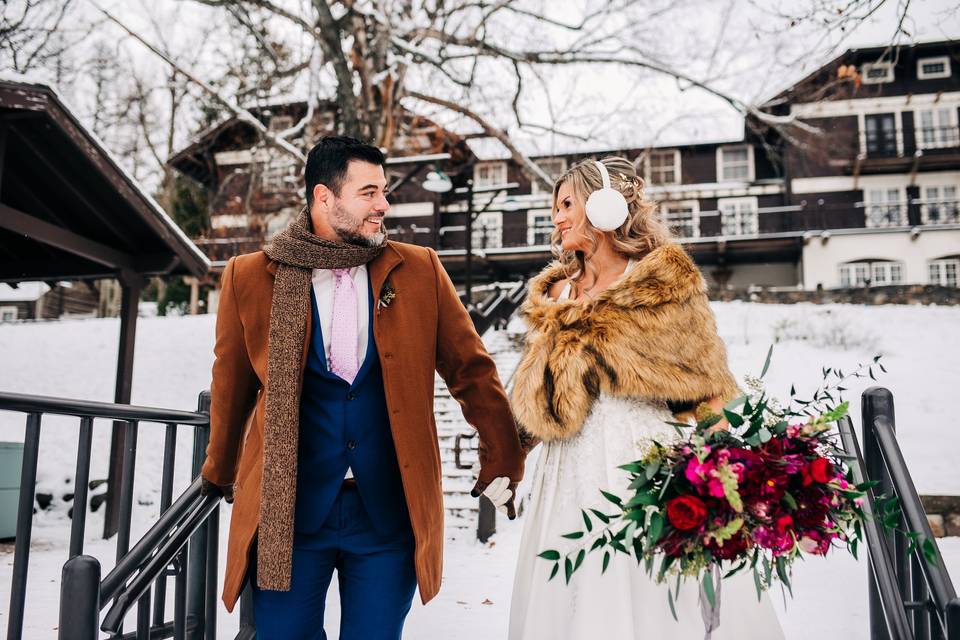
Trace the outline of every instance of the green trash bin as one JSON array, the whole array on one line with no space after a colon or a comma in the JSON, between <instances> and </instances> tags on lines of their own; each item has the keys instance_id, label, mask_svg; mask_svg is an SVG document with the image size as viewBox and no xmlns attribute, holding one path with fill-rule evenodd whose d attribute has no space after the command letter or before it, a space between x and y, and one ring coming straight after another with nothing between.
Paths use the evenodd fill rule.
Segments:
<instances>
[{"instance_id":1,"label":"green trash bin","mask_svg":"<svg viewBox=\"0 0 960 640\"><path fill-rule=\"evenodd\" d=\"M23 442L0 442L0 540L15 537L22 462L23 456Z\"/></svg>"}]
</instances>

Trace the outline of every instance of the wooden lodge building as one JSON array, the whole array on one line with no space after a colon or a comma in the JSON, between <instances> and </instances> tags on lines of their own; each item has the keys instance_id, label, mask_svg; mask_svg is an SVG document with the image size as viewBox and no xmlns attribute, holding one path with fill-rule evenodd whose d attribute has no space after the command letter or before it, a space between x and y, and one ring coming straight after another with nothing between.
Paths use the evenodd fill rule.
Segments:
<instances>
[{"instance_id":1,"label":"wooden lodge building","mask_svg":"<svg viewBox=\"0 0 960 640\"><path fill-rule=\"evenodd\" d=\"M775 129L752 116L737 140L637 149L597 149L587 153L532 158L553 177L582 159L616 153L634 160L647 182L647 197L660 203L660 211L715 287L734 288L764 287L807 290L894 284L933 284L957 286L960 259L960 43L930 42L888 50L882 47L848 51L761 106L763 112L777 117L791 116L806 125ZM462 277L466 249L466 184L473 179L472 270L479 279L519 278L537 271L549 258L551 193L537 187L508 155L480 151L491 146L445 130L426 119L412 115L405 121L387 176L394 189L388 221L392 238L435 247L454 278ZM291 161L258 145L253 130L237 120L230 120L204 133L170 160L172 166L206 186L210 193L210 234L196 240L218 267L231 255L257 249L289 220L302 204L300 172ZM284 130L303 116L303 103L264 109L257 114L273 130ZM458 188L440 196L421 187L426 173L442 169ZM332 108L325 110L305 132L302 145L333 129Z\"/></svg>"}]
</instances>

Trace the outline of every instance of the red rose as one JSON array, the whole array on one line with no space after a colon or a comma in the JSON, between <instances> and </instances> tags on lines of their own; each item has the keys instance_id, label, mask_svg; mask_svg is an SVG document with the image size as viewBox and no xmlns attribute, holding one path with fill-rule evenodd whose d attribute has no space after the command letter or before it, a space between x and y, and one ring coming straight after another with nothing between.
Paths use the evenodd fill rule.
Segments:
<instances>
[{"instance_id":1,"label":"red rose","mask_svg":"<svg viewBox=\"0 0 960 640\"><path fill-rule=\"evenodd\" d=\"M822 457L817 457L810 465L810 475L815 482L822 483L826 483L830 481L833 471L831 462L827 459Z\"/></svg>"},{"instance_id":2,"label":"red rose","mask_svg":"<svg viewBox=\"0 0 960 640\"><path fill-rule=\"evenodd\" d=\"M671 500L667 504L667 515L670 522L676 529L685 531L697 528L705 521L707 513L706 507L702 500L695 496L689 495L684 496L680 496Z\"/></svg>"},{"instance_id":3,"label":"red rose","mask_svg":"<svg viewBox=\"0 0 960 640\"><path fill-rule=\"evenodd\" d=\"M789 530L792 530L794 527L794 523L793 518L789 515L784 515L776 519L775 528L778 534L783 535Z\"/></svg>"},{"instance_id":4,"label":"red rose","mask_svg":"<svg viewBox=\"0 0 960 640\"><path fill-rule=\"evenodd\" d=\"M743 555L745 551L751 547L751 541L745 536L741 530L731 538L725 541L721 547L713 538L704 546L711 551L714 557L723 560L733 560Z\"/></svg>"}]
</instances>

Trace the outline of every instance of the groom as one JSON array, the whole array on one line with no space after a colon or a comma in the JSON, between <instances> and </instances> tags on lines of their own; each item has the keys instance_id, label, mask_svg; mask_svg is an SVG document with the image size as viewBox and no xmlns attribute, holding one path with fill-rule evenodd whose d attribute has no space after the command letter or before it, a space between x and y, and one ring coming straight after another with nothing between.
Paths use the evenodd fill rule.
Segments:
<instances>
[{"instance_id":1,"label":"groom","mask_svg":"<svg viewBox=\"0 0 960 640\"><path fill-rule=\"evenodd\" d=\"M224 271L218 311L212 385L211 434L203 471L204 490L235 498L230 526L223 600L231 611L246 579L251 580L258 639L323 638L324 601L335 568L339 579L342 640L399 639L417 586L424 604L440 590L444 520L440 457L433 413L434 371L439 372L481 438L481 468L474 494L482 492L514 518L513 493L523 471L523 458L512 416L497 373L434 250L385 240L383 220L388 208L383 153L350 137L325 137L310 151L305 170L307 209L264 250L230 259Z\"/></svg>"}]
</instances>

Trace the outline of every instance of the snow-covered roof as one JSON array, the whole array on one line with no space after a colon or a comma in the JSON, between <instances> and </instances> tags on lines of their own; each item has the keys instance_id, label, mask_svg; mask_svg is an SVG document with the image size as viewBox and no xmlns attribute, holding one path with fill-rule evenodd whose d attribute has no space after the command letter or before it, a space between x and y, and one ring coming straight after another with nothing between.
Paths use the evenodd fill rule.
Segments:
<instances>
[{"instance_id":1,"label":"snow-covered roof","mask_svg":"<svg viewBox=\"0 0 960 640\"><path fill-rule=\"evenodd\" d=\"M42 282L23 282L16 288L4 283L0 283L0 303L11 302L34 302L50 290L49 286Z\"/></svg>"}]
</instances>

